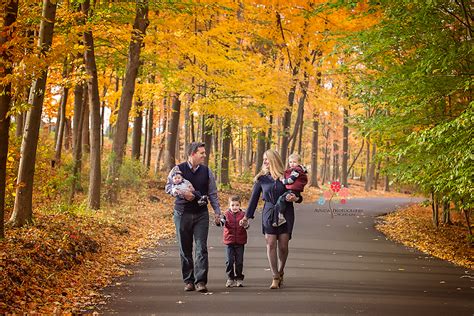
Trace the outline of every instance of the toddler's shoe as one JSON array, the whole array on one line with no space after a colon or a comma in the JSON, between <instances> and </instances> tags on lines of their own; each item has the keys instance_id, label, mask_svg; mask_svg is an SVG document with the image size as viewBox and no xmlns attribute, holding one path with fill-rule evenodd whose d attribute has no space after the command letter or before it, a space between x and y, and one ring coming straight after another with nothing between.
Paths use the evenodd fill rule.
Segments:
<instances>
[{"instance_id":1,"label":"toddler's shoe","mask_svg":"<svg viewBox=\"0 0 474 316\"><path fill-rule=\"evenodd\" d=\"M286 224L286 220L283 215L283 214L280 213L278 217L278 222L277 226L280 226L284 224L285 222Z\"/></svg>"},{"instance_id":2,"label":"toddler's shoe","mask_svg":"<svg viewBox=\"0 0 474 316\"><path fill-rule=\"evenodd\" d=\"M234 280L230 279L229 278L226 282L226 285L224 286L229 287L234 287L236 285Z\"/></svg>"},{"instance_id":3,"label":"toddler's shoe","mask_svg":"<svg viewBox=\"0 0 474 316\"><path fill-rule=\"evenodd\" d=\"M235 285L237 287L243 287L243 280L236 280Z\"/></svg>"}]
</instances>

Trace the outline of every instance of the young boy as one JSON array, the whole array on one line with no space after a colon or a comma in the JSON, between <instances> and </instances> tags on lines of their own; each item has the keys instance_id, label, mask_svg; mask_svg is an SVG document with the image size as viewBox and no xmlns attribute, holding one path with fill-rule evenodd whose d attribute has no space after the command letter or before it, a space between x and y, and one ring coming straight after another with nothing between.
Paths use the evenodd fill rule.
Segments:
<instances>
[{"instance_id":1,"label":"young boy","mask_svg":"<svg viewBox=\"0 0 474 316\"><path fill-rule=\"evenodd\" d=\"M245 212L240 208L241 204L240 197L236 195L229 197L229 208L225 213L225 221L223 221L224 230L223 231L223 241L226 246L226 270L227 278L226 287L242 287L244 278L243 271L244 245L247 243L247 234L246 229L248 228L248 224L244 226L241 222L245 215Z\"/></svg>"},{"instance_id":2,"label":"young boy","mask_svg":"<svg viewBox=\"0 0 474 316\"><path fill-rule=\"evenodd\" d=\"M184 178L181 171L176 171L172 176L172 181L171 192L170 190L171 195L182 199L183 197L182 193L186 191L190 191L195 195L198 200L198 205L202 206L208 203L206 195L201 195L200 191L196 191L190 181Z\"/></svg>"},{"instance_id":3,"label":"young boy","mask_svg":"<svg viewBox=\"0 0 474 316\"><path fill-rule=\"evenodd\" d=\"M292 193L299 197L303 191L305 186L308 182L307 171L305 167L300 164L301 159L300 154L294 153L289 156L288 161L288 165L289 169L285 170L284 177L281 181L286 186L287 191L278 198L276 205L276 209L279 214L275 214L272 226L277 227L287 222L284 216L286 207L286 196Z\"/></svg>"}]
</instances>

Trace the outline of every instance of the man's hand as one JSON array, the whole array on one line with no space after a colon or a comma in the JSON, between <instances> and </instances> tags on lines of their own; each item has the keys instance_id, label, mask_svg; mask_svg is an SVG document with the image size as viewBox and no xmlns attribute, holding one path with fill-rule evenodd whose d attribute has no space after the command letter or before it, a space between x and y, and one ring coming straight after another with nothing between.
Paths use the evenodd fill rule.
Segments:
<instances>
[{"instance_id":1,"label":"man's hand","mask_svg":"<svg viewBox=\"0 0 474 316\"><path fill-rule=\"evenodd\" d=\"M216 226L220 226L221 222L220 223L220 218L221 218L220 214L214 214L214 221Z\"/></svg>"},{"instance_id":2,"label":"man's hand","mask_svg":"<svg viewBox=\"0 0 474 316\"><path fill-rule=\"evenodd\" d=\"M194 200L195 197L193 193L189 191L181 191L180 194L182 194L183 198L187 200L187 201L191 201Z\"/></svg>"}]
</instances>

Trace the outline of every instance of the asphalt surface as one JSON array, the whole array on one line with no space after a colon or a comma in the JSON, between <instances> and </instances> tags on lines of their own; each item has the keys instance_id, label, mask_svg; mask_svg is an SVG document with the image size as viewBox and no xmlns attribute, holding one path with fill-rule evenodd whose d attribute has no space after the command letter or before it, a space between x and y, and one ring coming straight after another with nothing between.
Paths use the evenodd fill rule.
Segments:
<instances>
[{"instance_id":1,"label":"asphalt surface","mask_svg":"<svg viewBox=\"0 0 474 316\"><path fill-rule=\"evenodd\" d=\"M249 242L246 246L244 260L245 288L225 288L225 249L222 243L222 231L220 227L211 226L208 244L210 263L208 293L184 292L180 269L178 249L174 241L162 242L147 253L141 263L134 267L135 275L117 280L117 285L108 288L103 292L109 299L106 305L98 307L97 311L104 314L141 315L360 315L474 315L474 271L457 266L388 240L374 228L376 216L389 212L415 201L411 199L389 198L350 199L343 208L338 204L332 218L325 205L309 204L297 205L295 227L285 274L285 283L279 290L270 290L271 277L266 256L265 243L261 230L261 219L258 215L249 228Z\"/></svg>"}]
</instances>

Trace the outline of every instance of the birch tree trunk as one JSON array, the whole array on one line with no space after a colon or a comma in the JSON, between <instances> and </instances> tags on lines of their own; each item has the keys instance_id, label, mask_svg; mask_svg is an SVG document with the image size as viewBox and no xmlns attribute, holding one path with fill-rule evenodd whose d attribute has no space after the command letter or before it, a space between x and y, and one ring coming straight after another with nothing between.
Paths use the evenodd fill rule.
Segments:
<instances>
[{"instance_id":1,"label":"birch tree trunk","mask_svg":"<svg viewBox=\"0 0 474 316\"><path fill-rule=\"evenodd\" d=\"M13 226L19 227L32 221L32 198L36 156L44 97L44 93L46 86L48 68L42 70L39 77L33 82L29 98L29 102L31 107L26 120L26 125L21 148L21 157L17 180L17 185L14 210L9 221ZM42 17L40 27L39 40L40 58L44 58L50 49L52 43L57 4L57 1L45 0L43 2Z\"/></svg>"}]
</instances>

